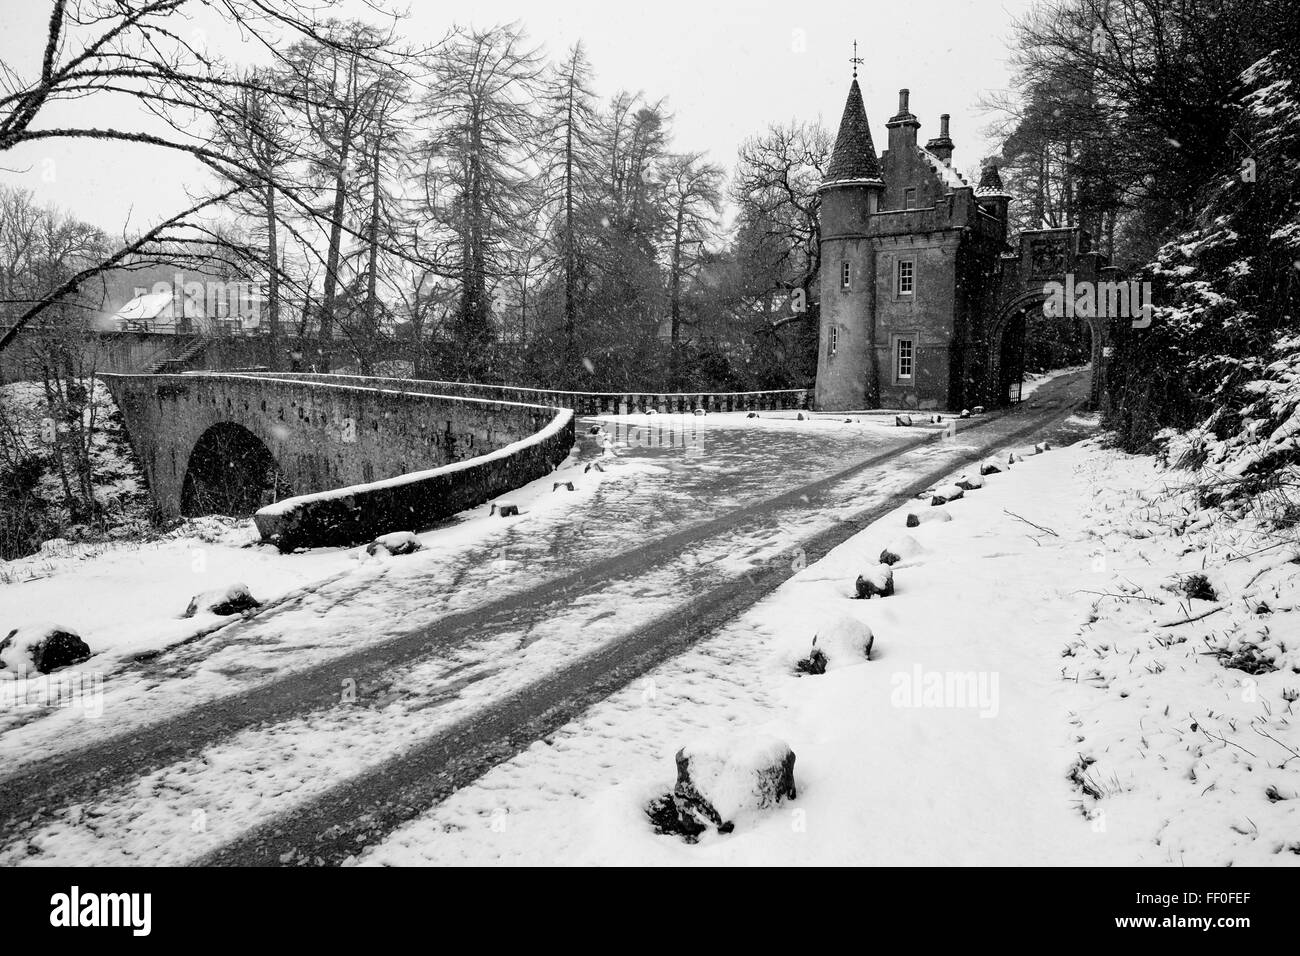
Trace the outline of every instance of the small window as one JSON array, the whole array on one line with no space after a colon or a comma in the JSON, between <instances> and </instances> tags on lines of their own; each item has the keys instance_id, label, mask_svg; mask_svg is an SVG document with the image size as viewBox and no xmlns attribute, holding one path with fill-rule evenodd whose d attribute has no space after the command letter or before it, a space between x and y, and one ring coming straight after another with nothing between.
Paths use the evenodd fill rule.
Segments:
<instances>
[{"instance_id":1,"label":"small window","mask_svg":"<svg viewBox=\"0 0 1300 956\"><path fill-rule=\"evenodd\" d=\"M838 342L838 327L832 326L830 330L829 339L829 354L833 356L833 355L837 354Z\"/></svg>"},{"instance_id":2,"label":"small window","mask_svg":"<svg viewBox=\"0 0 1300 956\"><path fill-rule=\"evenodd\" d=\"M914 340L910 337L898 337L896 341L896 378L901 381L909 381L913 378L914 356Z\"/></svg>"},{"instance_id":3,"label":"small window","mask_svg":"<svg viewBox=\"0 0 1300 956\"><path fill-rule=\"evenodd\" d=\"M913 259L901 259L897 265L897 274L896 291L899 296L911 296L914 292L915 264Z\"/></svg>"},{"instance_id":4,"label":"small window","mask_svg":"<svg viewBox=\"0 0 1300 956\"><path fill-rule=\"evenodd\" d=\"M915 209L917 202L917 190L914 188L905 188L904 193L904 209Z\"/></svg>"},{"instance_id":5,"label":"small window","mask_svg":"<svg viewBox=\"0 0 1300 956\"><path fill-rule=\"evenodd\" d=\"M851 286L851 263L844 260L841 264L841 289L849 289Z\"/></svg>"}]
</instances>

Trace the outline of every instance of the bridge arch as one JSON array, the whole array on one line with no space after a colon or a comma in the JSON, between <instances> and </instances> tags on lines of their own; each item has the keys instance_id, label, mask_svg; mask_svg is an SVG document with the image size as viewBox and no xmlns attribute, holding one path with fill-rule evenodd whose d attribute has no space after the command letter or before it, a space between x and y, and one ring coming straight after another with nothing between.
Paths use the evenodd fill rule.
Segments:
<instances>
[{"instance_id":1,"label":"bridge arch","mask_svg":"<svg viewBox=\"0 0 1300 956\"><path fill-rule=\"evenodd\" d=\"M250 516L260 508L291 493L287 480L266 443L247 427L234 421L219 421L209 426L199 437L186 457L186 467L181 489L180 511L182 515L190 517L216 513L240 517Z\"/></svg>"}]
</instances>

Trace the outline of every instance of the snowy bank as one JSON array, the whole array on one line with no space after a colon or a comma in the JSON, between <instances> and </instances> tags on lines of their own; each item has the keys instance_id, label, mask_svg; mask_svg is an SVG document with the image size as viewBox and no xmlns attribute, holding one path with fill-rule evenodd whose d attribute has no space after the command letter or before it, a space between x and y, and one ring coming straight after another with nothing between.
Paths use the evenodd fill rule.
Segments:
<instances>
[{"instance_id":1,"label":"snowy bank","mask_svg":"<svg viewBox=\"0 0 1300 956\"><path fill-rule=\"evenodd\" d=\"M799 573L737 621L489 773L360 857L367 864L455 863L848 864L1293 864L1300 860L1300 748L1290 711L1296 699L1297 582L1290 546L1253 554L1272 543L1248 527L1227 528L1183 510L1174 475L1091 442L1026 458L943 509L953 519L906 530L920 548L893 566L902 584L889 600L853 601L854 575L900 539L911 505L900 507ZM683 741L721 732L778 738L799 755L798 798L728 834L705 832L694 846L654 832L642 809L663 787L664 768ZM875 633L871 660L814 674L790 667L792 655L845 613ZM1185 596L1184 580L1204 563L1219 602Z\"/></svg>"}]
</instances>

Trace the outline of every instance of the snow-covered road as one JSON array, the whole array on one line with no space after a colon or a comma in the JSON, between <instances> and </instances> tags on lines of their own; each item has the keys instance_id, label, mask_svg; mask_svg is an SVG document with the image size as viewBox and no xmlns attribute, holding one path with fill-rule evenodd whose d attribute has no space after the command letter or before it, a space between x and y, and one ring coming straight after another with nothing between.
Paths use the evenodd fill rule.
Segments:
<instances>
[{"instance_id":1,"label":"snow-covered road","mask_svg":"<svg viewBox=\"0 0 1300 956\"><path fill-rule=\"evenodd\" d=\"M113 673L105 688L105 720L88 721L65 709L12 728L0 738L0 753L15 772L6 779L4 862L174 862L214 854L222 861L342 861L585 707L710 632L923 482L1031 427L1059 417L1081 392L1080 376L1051 383L1022 412L950 434L893 428L882 418L758 421L732 416L653 416L605 423L618 453L603 474L585 471L604 438L588 437L588 456L556 480L574 480L576 491L525 490L521 519L493 522L482 536L442 548L456 528L424 534L426 550L408 557L344 567L255 617Z\"/></svg>"}]
</instances>

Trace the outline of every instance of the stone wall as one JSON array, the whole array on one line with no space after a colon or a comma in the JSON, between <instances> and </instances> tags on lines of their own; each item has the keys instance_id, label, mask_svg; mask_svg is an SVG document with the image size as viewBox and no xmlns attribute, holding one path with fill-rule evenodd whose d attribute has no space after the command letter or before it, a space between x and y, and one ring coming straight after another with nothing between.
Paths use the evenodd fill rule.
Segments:
<instances>
[{"instance_id":1,"label":"stone wall","mask_svg":"<svg viewBox=\"0 0 1300 956\"><path fill-rule=\"evenodd\" d=\"M233 422L247 429L267 447L295 496L368 483L475 459L536 435L557 420L556 408L443 396L423 392L229 374L189 374L185 375L103 376L122 412L131 441L146 474L155 503L163 517L180 516L182 490L191 452L206 430L219 422ZM513 476L529 469L495 468ZM564 452L572 445L572 423L569 415L568 440ZM402 523L409 530L418 515Z\"/></svg>"},{"instance_id":2,"label":"stone wall","mask_svg":"<svg viewBox=\"0 0 1300 956\"><path fill-rule=\"evenodd\" d=\"M540 432L496 452L434 470L402 475L388 480L284 500L261 510L254 517L263 540L275 543L283 552L302 547L355 545L394 531L417 530L546 476L567 457L575 441L573 413L567 409L551 410L554 419Z\"/></svg>"}]
</instances>

